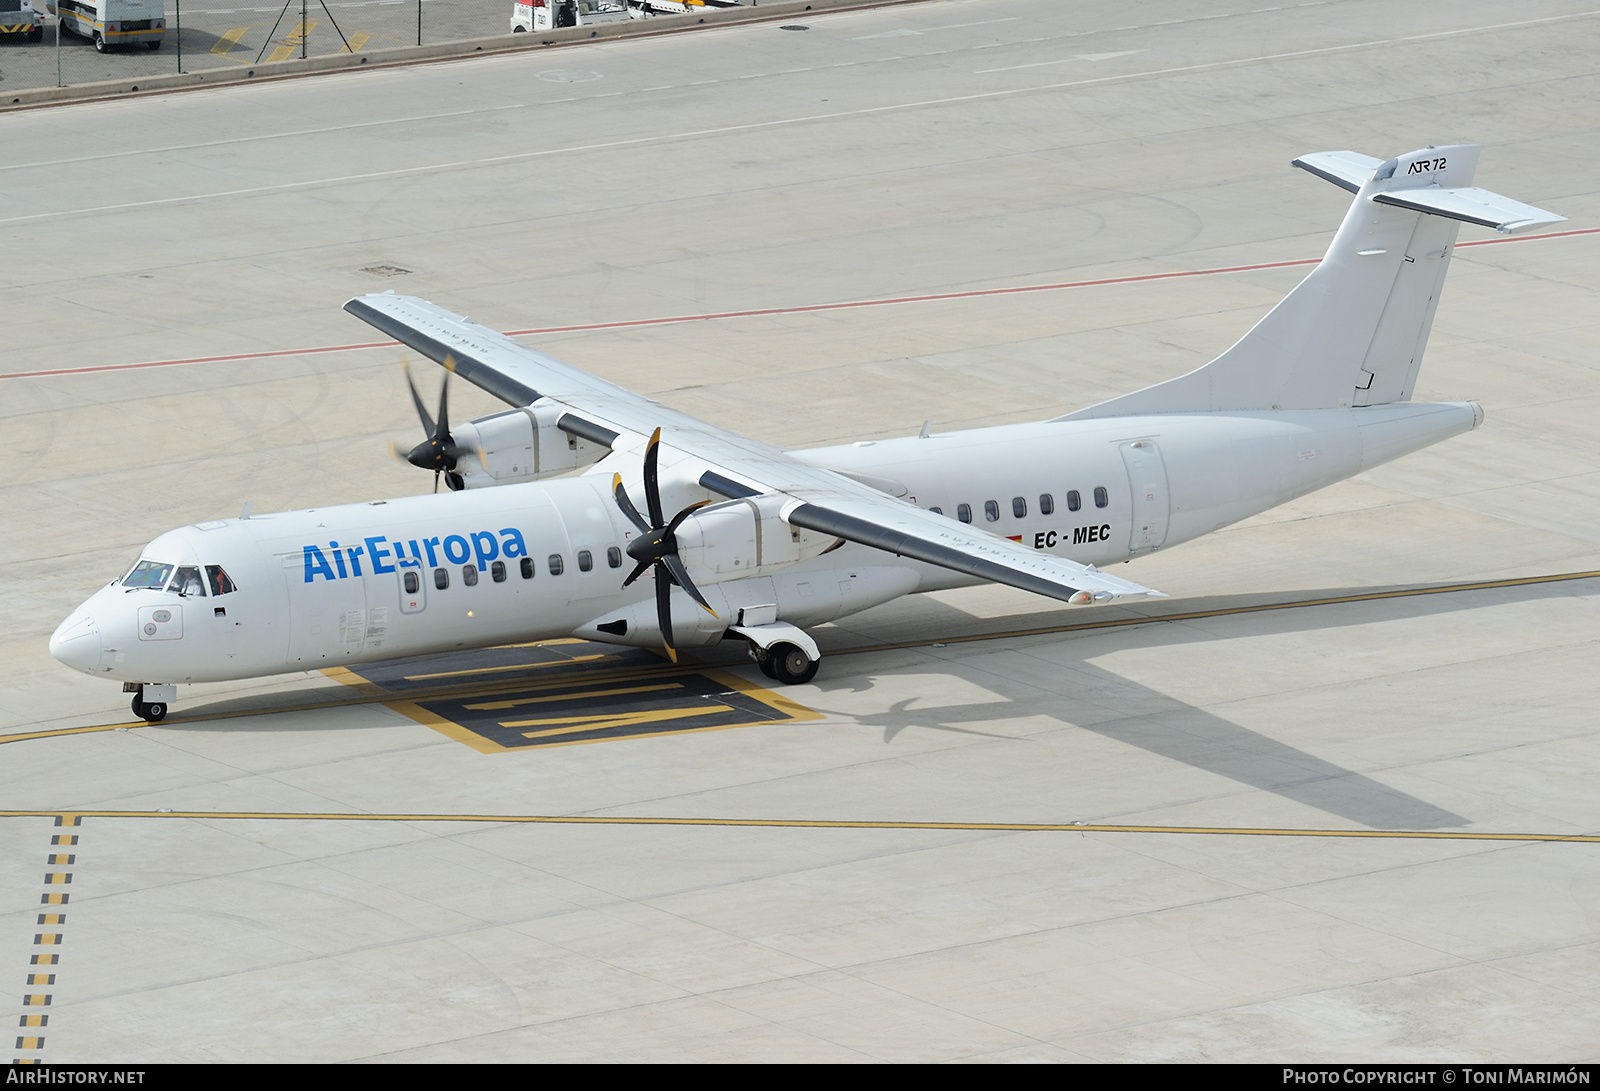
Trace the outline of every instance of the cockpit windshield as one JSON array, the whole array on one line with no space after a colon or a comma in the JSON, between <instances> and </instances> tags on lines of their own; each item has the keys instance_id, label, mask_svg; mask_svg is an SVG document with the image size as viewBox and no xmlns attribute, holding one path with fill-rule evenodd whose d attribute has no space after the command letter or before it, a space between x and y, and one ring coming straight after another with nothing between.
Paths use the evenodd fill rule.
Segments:
<instances>
[{"instance_id":1,"label":"cockpit windshield","mask_svg":"<svg viewBox=\"0 0 1600 1091\"><path fill-rule=\"evenodd\" d=\"M174 565L141 559L123 579L121 584L126 588L161 589L166 586L168 578L173 572Z\"/></svg>"}]
</instances>

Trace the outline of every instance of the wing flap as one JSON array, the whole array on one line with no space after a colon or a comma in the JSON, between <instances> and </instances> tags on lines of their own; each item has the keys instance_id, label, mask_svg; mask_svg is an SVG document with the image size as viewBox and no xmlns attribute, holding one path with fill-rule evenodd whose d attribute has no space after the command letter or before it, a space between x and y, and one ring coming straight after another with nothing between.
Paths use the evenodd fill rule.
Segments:
<instances>
[{"instance_id":1,"label":"wing flap","mask_svg":"<svg viewBox=\"0 0 1600 1091\"><path fill-rule=\"evenodd\" d=\"M980 578L1080 605L1120 597L1150 596L1165 597L1161 592L1106 574L1090 566L1043 554L925 510L885 501L841 497L824 503L802 501L784 510L783 518L793 525L873 547Z\"/></svg>"}]
</instances>

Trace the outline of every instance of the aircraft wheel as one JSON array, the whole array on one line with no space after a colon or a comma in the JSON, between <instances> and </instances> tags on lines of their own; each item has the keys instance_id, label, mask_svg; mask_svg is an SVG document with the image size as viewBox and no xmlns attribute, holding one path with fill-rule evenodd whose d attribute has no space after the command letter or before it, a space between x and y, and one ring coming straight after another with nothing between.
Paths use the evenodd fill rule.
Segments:
<instances>
[{"instance_id":1,"label":"aircraft wheel","mask_svg":"<svg viewBox=\"0 0 1600 1091\"><path fill-rule=\"evenodd\" d=\"M795 685L807 683L813 679L818 669L818 661L810 658L803 649L791 643L782 642L772 645L768 652L768 659L772 666L774 676L786 685Z\"/></svg>"},{"instance_id":2,"label":"aircraft wheel","mask_svg":"<svg viewBox=\"0 0 1600 1091\"><path fill-rule=\"evenodd\" d=\"M131 706L134 714L150 723L155 723L163 720L167 712L167 705L162 702L144 702L141 697L135 695Z\"/></svg>"}]
</instances>

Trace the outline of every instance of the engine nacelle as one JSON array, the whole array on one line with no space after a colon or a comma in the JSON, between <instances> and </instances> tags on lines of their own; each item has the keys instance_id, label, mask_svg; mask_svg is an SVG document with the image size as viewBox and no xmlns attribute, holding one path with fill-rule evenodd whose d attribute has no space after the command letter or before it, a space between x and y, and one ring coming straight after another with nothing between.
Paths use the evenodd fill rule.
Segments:
<instances>
[{"instance_id":1,"label":"engine nacelle","mask_svg":"<svg viewBox=\"0 0 1600 1091\"><path fill-rule=\"evenodd\" d=\"M478 451L478 458L467 454L459 459L456 468L468 489L531 481L572 471L591 464L610 453L610 448L559 428L557 423L568 411L560 405L536 405L510 410L455 426L452 434L458 445Z\"/></svg>"},{"instance_id":2,"label":"engine nacelle","mask_svg":"<svg viewBox=\"0 0 1600 1091\"><path fill-rule=\"evenodd\" d=\"M792 526L781 518L780 509L793 500L785 495L770 494L722 502L698 511L683 522L675 533L679 556L697 582L714 583L765 573L820 555L837 542L835 538Z\"/></svg>"}]
</instances>

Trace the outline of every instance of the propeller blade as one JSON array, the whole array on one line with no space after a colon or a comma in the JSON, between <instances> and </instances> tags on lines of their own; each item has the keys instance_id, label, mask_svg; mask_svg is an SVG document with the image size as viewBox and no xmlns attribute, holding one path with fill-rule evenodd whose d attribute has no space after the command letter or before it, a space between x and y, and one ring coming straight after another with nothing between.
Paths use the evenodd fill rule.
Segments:
<instances>
[{"instance_id":1,"label":"propeller blade","mask_svg":"<svg viewBox=\"0 0 1600 1091\"><path fill-rule=\"evenodd\" d=\"M622 482L620 474L614 474L613 487L614 497L619 508L623 513L635 526L640 532L647 533L652 529L644 520L635 507L628 496Z\"/></svg>"},{"instance_id":2,"label":"propeller blade","mask_svg":"<svg viewBox=\"0 0 1600 1091\"><path fill-rule=\"evenodd\" d=\"M411 376L408 359L402 353L402 368L416 410L423 424L426 435L431 438L435 435L435 424L433 418L429 415Z\"/></svg>"},{"instance_id":3,"label":"propeller blade","mask_svg":"<svg viewBox=\"0 0 1600 1091\"><path fill-rule=\"evenodd\" d=\"M667 568L676 582L701 606L715 618L718 617L689 578L687 571L675 552L662 557L660 563Z\"/></svg>"},{"instance_id":4,"label":"propeller blade","mask_svg":"<svg viewBox=\"0 0 1600 1091\"><path fill-rule=\"evenodd\" d=\"M695 511L710 504L710 500L699 502L686 507L677 514L667 528L664 536L671 536L686 518Z\"/></svg>"},{"instance_id":5,"label":"propeller blade","mask_svg":"<svg viewBox=\"0 0 1600 1091\"><path fill-rule=\"evenodd\" d=\"M648 444L644 460L643 475L651 527L659 527L665 522L660 500L658 476L658 463L661 429L657 426Z\"/></svg>"},{"instance_id":6,"label":"propeller blade","mask_svg":"<svg viewBox=\"0 0 1600 1091\"><path fill-rule=\"evenodd\" d=\"M647 558L639 563L632 572L625 580L622 586L624 588L629 586L654 565L654 561Z\"/></svg>"},{"instance_id":7,"label":"propeller blade","mask_svg":"<svg viewBox=\"0 0 1600 1091\"><path fill-rule=\"evenodd\" d=\"M670 606L671 585L663 568L658 567L655 574L655 595L657 604L658 620L666 652L673 663L677 663L677 658L672 629Z\"/></svg>"},{"instance_id":8,"label":"propeller blade","mask_svg":"<svg viewBox=\"0 0 1600 1091\"><path fill-rule=\"evenodd\" d=\"M449 380L447 374L441 388L438 424L433 437L449 445L451 439L449 431L447 405ZM453 371L453 359L447 356L445 366Z\"/></svg>"}]
</instances>

